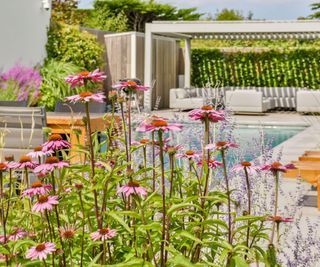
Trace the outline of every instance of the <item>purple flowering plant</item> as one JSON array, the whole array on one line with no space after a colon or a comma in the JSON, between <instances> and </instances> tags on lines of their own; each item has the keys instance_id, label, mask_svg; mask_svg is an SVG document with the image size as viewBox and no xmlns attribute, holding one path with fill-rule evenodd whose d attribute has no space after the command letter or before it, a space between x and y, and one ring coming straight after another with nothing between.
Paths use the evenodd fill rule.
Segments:
<instances>
[{"instance_id":1,"label":"purple flowering plant","mask_svg":"<svg viewBox=\"0 0 320 267\"><path fill-rule=\"evenodd\" d=\"M24 66L18 63L5 72L0 75L0 96L1 100L27 101L28 105L35 105L40 97L40 88L42 79L40 73L37 68L28 67Z\"/></svg>"}]
</instances>

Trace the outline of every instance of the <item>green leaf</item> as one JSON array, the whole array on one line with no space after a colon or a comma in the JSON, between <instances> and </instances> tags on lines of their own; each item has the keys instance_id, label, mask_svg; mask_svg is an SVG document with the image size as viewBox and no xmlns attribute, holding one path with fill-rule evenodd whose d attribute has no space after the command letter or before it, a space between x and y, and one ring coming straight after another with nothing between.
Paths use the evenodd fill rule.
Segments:
<instances>
[{"instance_id":1,"label":"green leaf","mask_svg":"<svg viewBox=\"0 0 320 267\"><path fill-rule=\"evenodd\" d=\"M195 207L200 210L202 210L201 207L200 207L197 205L190 203L180 203L182 204L177 204L173 205L168 209L167 213L168 215L174 212L174 211L188 207Z\"/></svg>"},{"instance_id":2,"label":"green leaf","mask_svg":"<svg viewBox=\"0 0 320 267\"><path fill-rule=\"evenodd\" d=\"M184 237L189 239L197 243L198 244L202 244L203 242L198 238L186 231L182 230L183 231L178 231L176 234L176 236L180 237Z\"/></svg>"},{"instance_id":3,"label":"green leaf","mask_svg":"<svg viewBox=\"0 0 320 267\"><path fill-rule=\"evenodd\" d=\"M132 232L131 230L124 220L117 215L115 211L112 211L108 213L109 216L113 218L113 219L119 223L131 234Z\"/></svg>"},{"instance_id":4,"label":"green leaf","mask_svg":"<svg viewBox=\"0 0 320 267\"><path fill-rule=\"evenodd\" d=\"M231 260L231 267L249 267L249 265L242 257L235 255L237 256L233 256Z\"/></svg>"}]
</instances>

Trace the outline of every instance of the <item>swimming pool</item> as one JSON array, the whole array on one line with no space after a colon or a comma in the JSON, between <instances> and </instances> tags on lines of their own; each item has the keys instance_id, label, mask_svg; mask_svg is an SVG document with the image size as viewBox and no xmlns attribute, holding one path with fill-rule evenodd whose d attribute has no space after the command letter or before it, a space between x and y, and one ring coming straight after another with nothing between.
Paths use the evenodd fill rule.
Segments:
<instances>
[{"instance_id":1,"label":"swimming pool","mask_svg":"<svg viewBox=\"0 0 320 267\"><path fill-rule=\"evenodd\" d=\"M235 157L244 160L250 161L256 157L260 156L264 151L277 146L305 129L305 127L281 126L270 126L248 125L240 125L233 128L231 127L220 130L212 131L212 135L216 135L216 140L231 140L235 142L240 146L236 153L231 153L229 156L229 161L234 161ZM184 123L184 128L182 132L176 134L176 133L171 136L175 143L182 144L187 149L201 150L201 139L203 135L203 126L200 124L188 123Z\"/></svg>"}]
</instances>

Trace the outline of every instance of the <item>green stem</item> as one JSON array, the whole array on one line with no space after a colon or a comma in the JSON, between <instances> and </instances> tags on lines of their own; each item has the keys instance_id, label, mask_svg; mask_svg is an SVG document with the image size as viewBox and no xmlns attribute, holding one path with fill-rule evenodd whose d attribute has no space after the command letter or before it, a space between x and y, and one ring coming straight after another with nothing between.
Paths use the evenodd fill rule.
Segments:
<instances>
[{"instance_id":1,"label":"green stem","mask_svg":"<svg viewBox=\"0 0 320 267\"><path fill-rule=\"evenodd\" d=\"M89 108L89 104L87 101L85 104L86 114L86 118L87 132L89 143L90 154L91 170L91 180L94 187L96 185L95 176L95 168L94 151L91 133L92 133L91 128L90 115ZM99 230L100 228L101 230L102 226L101 219L99 214L98 199L97 192L95 188L93 189L94 199L94 204L95 214Z\"/></svg>"},{"instance_id":2,"label":"green stem","mask_svg":"<svg viewBox=\"0 0 320 267\"><path fill-rule=\"evenodd\" d=\"M274 213L274 217L277 216L278 206L279 190L279 171L276 171L275 174L275 204ZM272 231L270 240L270 244L273 244L274 237L275 233L276 223L277 222L273 221Z\"/></svg>"},{"instance_id":3,"label":"green stem","mask_svg":"<svg viewBox=\"0 0 320 267\"><path fill-rule=\"evenodd\" d=\"M165 193L166 195L165 188L165 177L164 162L163 143L163 139L162 141L163 134L162 130L159 130L158 133L160 148L160 152L159 157L160 157L161 177L162 197L162 236L160 254L160 265L161 267L165 267L166 266L165 257L164 250L165 252L166 240L166 198Z\"/></svg>"},{"instance_id":4,"label":"green stem","mask_svg":"<svg viewBox=\"0 0 320 267\"><path fill-rule=\"evenodd\" d=\"M228 241L232 246L232 231L231 226L232 228L231 208L231 198L230 194L231 194L229 186L229 181L227 173L227 168L226 164L225 153L224 149L221 149L221 153L223 166L223 171L225 180L227 195L228 205L227 203L228 213Z\"/></svg>"},{"instance_id":5,"label":"green stem","mask_svg":"<svg viewBox=\"0 0 320 267\"><path fill-rule=\"evenodd\" d=\"M251 190L249 177L247 167L244 167L244 169L246 180L247 191L248 207L248 215L251 215ZM250 230L250 222L248 221L247 235L246 240L246 245L248 248L249 244Z\"/></svg>"},{"instance_id":6,"label":"green stem","mask_svg":"<svg viewBox=\"0 0 320 267\"><path fill-rule=\"evenodd\" d=\"M155 156L155 135L153 131L152 134L152 168L153 166L152 173L152 178L153 176L152 185L152 189L153 193L155 191L156 181L156 171L155 167L156 169Z\"/></svg>"}]
</instances>

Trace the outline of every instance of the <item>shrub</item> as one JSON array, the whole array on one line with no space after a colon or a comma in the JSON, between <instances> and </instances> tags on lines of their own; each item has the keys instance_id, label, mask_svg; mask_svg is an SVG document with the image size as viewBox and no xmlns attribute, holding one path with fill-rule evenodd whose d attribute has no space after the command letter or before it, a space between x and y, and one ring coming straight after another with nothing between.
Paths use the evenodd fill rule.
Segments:
<instances>
[{"instance_id":1,"label":"shrub","mask_svg":"<svg viewBox=\"0 0 320 267\"><path fill-rule=\"evenodd\" d=\"M209 82L213 84L219 83L223 86L239 86L298 87L319 88L320 84L319 82L320 60L318 49L298 49L281 51L279 50L272 50L261 52L243 52L225 53L217 49L194 49L192 52L192 81L195 86L203 86Z\"/></svg>"},{"instance_id":2,"label":"shrub","mask_svg":"<svg viewBox=\"0 0 320 267\"><path fill-rule=\"evenodd\" d=\"M64 99L64 97L68 96L72 93L69 85L65 83L65 79L69 73L75 73L81 71L78 67L70 63L55 61L57 60L49 60L40 71L42 76L42 83L40 88L41 96L40 105L45 106L47 110L53 110L55 105L56 101Z\"/></svg>"},{"instance_id":3,"label":"shrub","mask_svg":"<svg viewBox=\"0 0 320 267\"><path fill-rule=\"evenodd\" d=\"M103 48L97 41L95 37L87 32L80 31L78 27L53 22L49 30L48 34L48 38L47 49L48 59L53 59L65 62L71 63L80 67L87 70L94 69L98 67L102 64L102 56Z\"/></svg>"},{"instance_id":4,"label":"shrub","mask_svg":"<svg viewBox=\"0 0 320 267\"><path fill-rule=\"evenodd\" d=\"M34 68L24 66L20 64L17 64L6 72L1 75L0 80L0 100L24 101L28 101L28 105L35 105L39 99L40 93L41 76L38 70Z\"/></svg>"}]
</instances>

